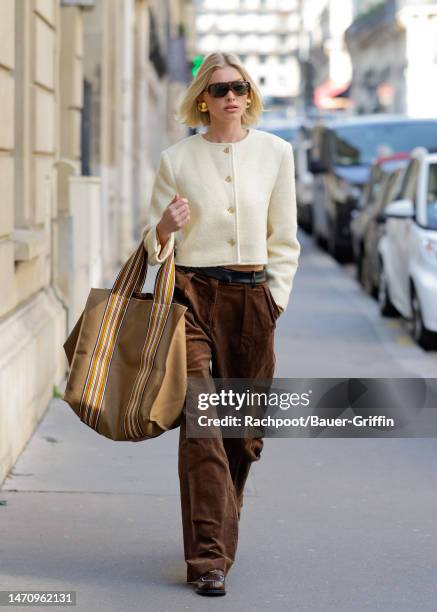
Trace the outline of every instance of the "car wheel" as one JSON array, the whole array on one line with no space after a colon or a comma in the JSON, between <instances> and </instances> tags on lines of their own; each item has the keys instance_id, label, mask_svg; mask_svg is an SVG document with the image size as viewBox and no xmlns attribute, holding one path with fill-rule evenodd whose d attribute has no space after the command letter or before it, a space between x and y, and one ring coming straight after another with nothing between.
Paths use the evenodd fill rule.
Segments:
<instances>
[{"instance_id":1,"label":"car wheel","mask_svg":"<svg viewBox=\"0 0 437 612\"><path fill-rule=\"evenodd\" d=\"M329 229L327 245L328 246L328 250L332 257L339 262L343 262L345 259L345 252L338 244L337 236L334 229L331 226Z\"/></svg>"},{"instance_id":2,"label":"car wheel","mask_svg":"<svg viewBox=\"0 0 437 612\"><path fill-rule=\"evenodd\" d=\"M363 286L363 254L362 249L356 258L356 278L359 283Z\"/></svg>"},{"instance_id":3,"label":"car wheel","mask_svg":"<svg viewBox=\"0 0 437 612\"><path fill-rule=\"evenodd\" d=\"M308 232L308 233L312 234L313 230L313 225L312 212L310 207L308 210L307 220Z\"/></svg>"},{"instance_id":4,"label":"car wheel","mask_svg":"<svg viewBox=\"0 0 437 612\"><path fill-rule=\"evenodd\" d=\"M312 231L310 215L308 210L308 206L304 206L302 207L298 207L298 220L301 227L307 234L311 235Z\"/></svg>"},{"instance_id":5,"label":"car wheel","mask_svg":"<svg viewBox=\"0 0 437 612\"><path fill-rule=\"evenodd\" d=\"M319 247L324 249L326 247L326 243L325 239L321 236L315 228L313 225L313 237L315 244Z\"/></svg>"},{"instance_id":6,"label":"car wheel","mask_svg":"<svg viewBox=\"0 0 437 612\"><path fill-rule=\"evenodd\" d=\"M429 350L437 347L437 343L436 341L437 335L432 332L425 327L422 314L421 307L417 293L412 285L411 292L411 307L412 317L409 325L411 334L415 341L423 348Z\"/></svg>"},{"instance_id":7,"label":"car wheel","mask_svg":"<svg viewBox=\"0 0 437 612\"><path fill-rule=\"evenodd\" d=\"M392 303L390 299L389 291L386 273L383 265L381 262L380 267L379 281L378 288L378 301L380 313L385 317L393 317L398 316L398 312Z\"/></svg>"}]
</instances>

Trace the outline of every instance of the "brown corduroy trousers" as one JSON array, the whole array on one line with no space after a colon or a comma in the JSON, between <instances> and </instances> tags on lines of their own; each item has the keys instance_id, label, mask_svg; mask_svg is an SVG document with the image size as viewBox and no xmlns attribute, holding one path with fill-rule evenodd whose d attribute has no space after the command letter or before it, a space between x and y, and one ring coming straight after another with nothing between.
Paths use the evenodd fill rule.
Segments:
<instances>
[{"instance_id":1,"label":"brown corduroy trousers","mask_svg":"<svg viewBox=\"0 0 437 612\"><path fill-rule=\"evenodd\" d=\"M206 378L273 378L275 368L274 333L279 312L266 282L255 285L243 283L227 283L190 271L184 271L176 267L176 276L174 300L188 307L185 317L187 352L187 376ZM223 569L225 575L233 563L236 554L240 513L243 503L243 492L252 462L259 460L263 446L263 438L191 438L186 436L186 402L180 426L178 465L180 484L184 553L187 566L187 582L194 582L199 576L213 568Z\"/></svg>"}]
</instances>

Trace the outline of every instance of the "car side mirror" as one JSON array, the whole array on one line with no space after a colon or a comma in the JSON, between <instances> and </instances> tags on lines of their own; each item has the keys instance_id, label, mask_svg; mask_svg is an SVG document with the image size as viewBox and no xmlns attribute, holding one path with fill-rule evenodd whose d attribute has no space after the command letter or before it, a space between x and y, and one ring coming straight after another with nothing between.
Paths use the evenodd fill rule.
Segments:
<instances>
[{"instance_id":1,"label":"car side mirror","mask_svg":"<svg viewBox=\"0 0 437 612\"><path fill-rule=\"evenodd\" d=\"M401 219L412 218L414 217L414 207L412 201L408 199L403 199L399 200L396 200L387 205L384 211L385 218L397 218Z\"/></svg>"},{"instance_id":2,"label":"car side mirror","mask_svg":"<svg viewBox=\"0 0 437 612\"><path fill-rule=\"evenodd\" d=\"M310 159L310 172L315 175L327 172L327 168L325 164L322 161L314 159Z\"/></svg>"},{"instance_id":3,"label":"car side mirror","mask_svg":"<svg viewBox=\"0 0 437 612\"><path fill-rule=\"evenodd\" d=\"M375 218L375 222L378 224L384 224L386 221L386 217L384 213L382 212L383 213L378 213Z\"/></svg>"}]
</instances>

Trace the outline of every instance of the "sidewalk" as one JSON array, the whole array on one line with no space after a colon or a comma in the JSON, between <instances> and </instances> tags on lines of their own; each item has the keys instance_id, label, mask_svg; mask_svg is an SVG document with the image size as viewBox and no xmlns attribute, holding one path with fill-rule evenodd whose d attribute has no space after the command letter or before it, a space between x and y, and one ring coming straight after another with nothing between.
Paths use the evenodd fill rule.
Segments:
<instances>
[{"instance_id":1,"label":"sidewalk","mask_svg":"<svg viewBox=\"0 0 437 612\"><path fill-rule=\"evenodd\" d=\"M262 460L252 466L242 512L238 556L227 577L227 596L220 598L200 598L185 581L177 463L178 429L143 443L115 443L89 430L63 401L54 398L44 418L0 492L0 531L1 550L0 585L1 590L76 590L78 610L85 612L151 610L159 612L213 609L240 612L257 610L341 612L434 610L437 593L435 574L437 563L435 507L437 502L437 445L434 439L265 439ZM355 292L353 281L337 266L318 255L304 239L304 253L291 307L279 320L277 334L278 377L319 376L332 351L342 322L344 336L336 350L336 369L343 363L363 372L364 362L382 369L382 358L388 359L386 371L399 371L399 364L414 366L422 360L431 369L435 359L412 346L392 345L392 336L402 332L373 317L373 305Z\"/></svg>"}]
</instances>

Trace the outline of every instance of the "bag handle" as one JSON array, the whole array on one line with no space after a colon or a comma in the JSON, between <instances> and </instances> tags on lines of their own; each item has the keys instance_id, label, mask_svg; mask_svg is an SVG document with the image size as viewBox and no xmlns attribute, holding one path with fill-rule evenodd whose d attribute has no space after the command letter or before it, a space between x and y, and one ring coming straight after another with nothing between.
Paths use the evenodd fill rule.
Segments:
<instances>
[{"instance_id":1,"label":"bag handle","mask_svg":"<svg viewBox=\"0 0 437 612\"><path fill-rule=\"evenodd\" d=\"M118 336L134 290L141 291L147 275L147 262L148 256L142 240L136 251L131 255L118 274L109 295L90 362L80 404L80 419L95 430L101 411L111 363ZM143 435L138 418L141 402L154 362L173 300L175 281L174 250L160 267L154 285L154 296L147 329L146 337L141 356L141 364L131 394L125 417L125 430L126 438L136 438Z\"/></svg>"}]
</instances>

